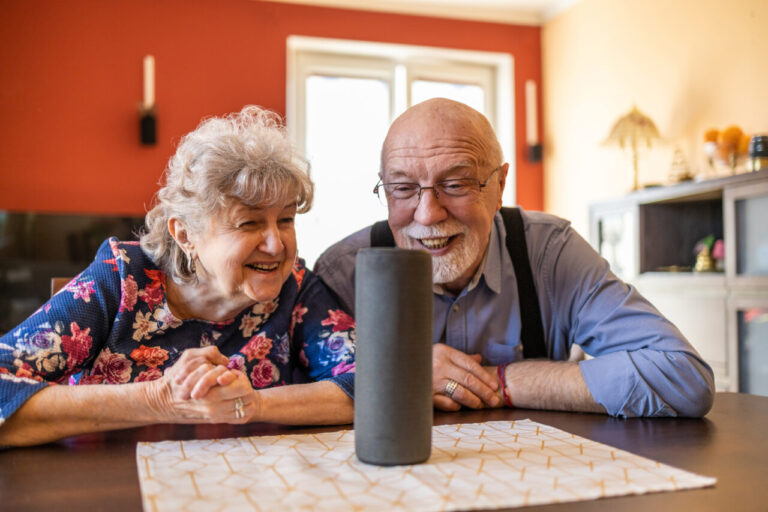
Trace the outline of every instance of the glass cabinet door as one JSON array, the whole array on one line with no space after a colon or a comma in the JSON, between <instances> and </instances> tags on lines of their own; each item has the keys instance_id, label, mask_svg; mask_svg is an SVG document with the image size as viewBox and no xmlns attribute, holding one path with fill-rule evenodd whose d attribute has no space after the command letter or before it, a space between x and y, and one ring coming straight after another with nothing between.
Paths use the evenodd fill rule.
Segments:
<instances>
[{"instance_id":1,"label":"glass cabinet door","mask_svg":"<svg viewBox=\"0 0 768 512\"><path fill-rule=\"evenodd\" d=\"M627 281L632 280L637 274L637 211L635 205L622 205L622 206L603 209L590 209L590 240L593 246L610 265L611 270L620 278Z\"/></svg>"},{"instance_id":2,"label":"glass cabinet door","mask_svg":"<svg viewBox=\"0 0 768 512\"><path fill-rule=\"evenodd\" d=\"M736 391L768 396L768 180L761 179L755 182L727 188L724 194L726 265L726 276L729 287L729 332L728 336L729 370Z\"/></svg>"},{"instance_id":3,"label":"glass cabinet door","mask_svg":"<svg viewBox=\"0 0 768 512\"><path fill-rule=\"evenodd\" d=\"M768 182L764 182L727 189L725 194L726 248L726 271L730 282L740 287L765 289L768 284Z\"/></svg>"},{"instance_id":4,"label":"glass cabinet door","mask_svg":"<svg viewBox=\"0 0 768 512\"><path fill-rule=\"evenodd\" d=\"M736 274L743 275L768 276L768 193L767 195L740 199L736 199L734 204L735 212L736 244L737 255L736 266Z\"/></svg>"},{"instance_id":5,"label":"glass cabinet door","mask_svg":"<svg viewBox=\"0 0 768 512\"><path fill-rule=\"evenodd\" d=\"M740 309L737 313L737 318L739 382L739 392L768 396L768 308L758 307Z\"/></svg>"}]
</instances>

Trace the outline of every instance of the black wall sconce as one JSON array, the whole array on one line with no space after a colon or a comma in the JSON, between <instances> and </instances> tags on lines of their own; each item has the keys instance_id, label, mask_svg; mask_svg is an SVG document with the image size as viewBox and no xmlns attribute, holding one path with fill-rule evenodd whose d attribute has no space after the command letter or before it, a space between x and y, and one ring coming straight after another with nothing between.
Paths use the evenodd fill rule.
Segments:
<instances>
[{"instance_id":1,"label":"black wall sconce","mask_svg":"<svg viewBox=\"0 0 768 512\"><path fill-rule=\"evenodd\" d=\"M146 55L143 60L143 101L139 108L140 120L140 142L144 145L152 145L156 144L155 80L155 58L151 55Z\"/></svg>"},{"instance_id":2,"label":"black wall sconce","mask_svg":"<svg viewBox=\"0 0 768 512\"><path fill-rule=\"evenodd\" d=\"M526 126L526 147L525 154L527 161L534 163L542 161L542 147L538 137L538 120L536 83L532 80L527 80L525 84Z\"/></svg>"}]
</instances>

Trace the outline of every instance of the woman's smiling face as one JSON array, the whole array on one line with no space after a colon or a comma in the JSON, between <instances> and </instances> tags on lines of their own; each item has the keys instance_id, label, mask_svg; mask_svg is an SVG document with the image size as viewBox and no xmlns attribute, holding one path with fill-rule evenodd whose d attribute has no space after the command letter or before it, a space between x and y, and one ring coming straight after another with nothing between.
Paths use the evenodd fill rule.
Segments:
<instances>
[{"instance_id":1,"label":"woman's smiling face","mask_svg":"<svg viewBox=\"0 0 768 512\"><path fill-rule=\"evenodd\" d=\"M246 306L255 302L266 302L277 298L296 261L297 249L294 222L297 206L293 203L262 207L251 207L238 203L211 219L204 233L193 240L198 258L196 262L198 281L223 299Z\"/></svg>"}]
</instances>

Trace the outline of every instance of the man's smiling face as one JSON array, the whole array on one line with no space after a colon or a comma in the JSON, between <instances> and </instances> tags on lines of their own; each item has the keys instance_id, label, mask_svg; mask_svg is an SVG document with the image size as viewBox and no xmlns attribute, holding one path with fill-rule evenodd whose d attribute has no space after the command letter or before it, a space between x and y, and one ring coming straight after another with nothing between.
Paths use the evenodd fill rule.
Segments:
<instances>
[{"instance_id":1,"label":"man's smiling face","mask_svg":"<svg viewBox=\"0 0 768 512\"><path fill-rule=\"evenodd\" d=\"M393 123L383 146L381 179L385 183L401 182L418 184L425 188L445 180L471 178L483 183L490 177L487 185L475 194L462 198L447 198L445 194L438 198L432 189L423 191L419 200L389 202L389 223L398 246L403 248L428 250L433 257L433 280L455 293L468 284L483 259L488 242L494 215L501 205L501 198L508 165L499 166L501 155L494 156L487 137L495 137L489 124L480 114L466 106L447 100L431 100L411 108Z\"/></svg>"}]
</instances>

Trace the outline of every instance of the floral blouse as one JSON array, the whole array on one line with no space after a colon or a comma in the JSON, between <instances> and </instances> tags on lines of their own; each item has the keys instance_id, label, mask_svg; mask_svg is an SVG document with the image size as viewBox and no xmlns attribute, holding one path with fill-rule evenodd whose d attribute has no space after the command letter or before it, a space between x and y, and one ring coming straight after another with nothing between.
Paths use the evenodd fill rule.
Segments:
<instances>
[{"instance_id":1,"label":"floral blouse","mask_svg":"<svg viewBox=\"0 0 768 512\"><path fill-rule=\"evenodd\" d=\"M229 367L244 371L256 389L299 382L331 380L353 397L355 337L354 320L344 312L320 280L298 262L276 299L247 308L230 321L218 323L192 319L181 321L174 317L167 304L165 285L166 276L139 247L138 242L122 242L110 237L100 247L93 263L24 322L0 338L0 425L33 394L48 385L118 384L159 379L166 368L171 367L185 349L213 345L230 358Z\"/></svg>"}]
</instances>

